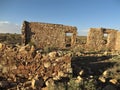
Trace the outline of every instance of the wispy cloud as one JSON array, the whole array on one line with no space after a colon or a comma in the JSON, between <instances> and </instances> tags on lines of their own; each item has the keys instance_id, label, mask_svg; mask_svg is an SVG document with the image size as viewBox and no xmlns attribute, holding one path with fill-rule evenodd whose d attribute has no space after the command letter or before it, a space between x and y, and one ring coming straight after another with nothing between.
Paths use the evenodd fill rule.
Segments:
<instances>
[{"instance_id":1,"label":"wispy cloud","mask_svg":"<svg viewBox=\"0 0 120 90\"><path fill-rule=\"evenodd\" d=\"M6 24L10 22L7 21L0 21L0 24Z\"/></svg>"},{"instance_id":2,"label":"wispy cloud","mask_svg":"<svg viewBox=\"0 0 120 90\"><path fill-rule=\"evenodd\" d=\"M0 33L21 33L20 29L20 25L13 23L12 23L8 21L0 21Z\"/></svg>"}]
</instances>

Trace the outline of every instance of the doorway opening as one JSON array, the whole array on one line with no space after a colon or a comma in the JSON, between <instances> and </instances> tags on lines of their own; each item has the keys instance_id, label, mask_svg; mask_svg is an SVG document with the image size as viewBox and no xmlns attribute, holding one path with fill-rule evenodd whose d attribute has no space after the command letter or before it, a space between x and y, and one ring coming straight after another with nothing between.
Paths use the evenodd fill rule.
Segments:
<instances>
[{"instance_id":1,"label":"doorway opening","mask_svg":"<svg viewBox=\"0 0 120 90\"><path fill-rule=\"evenodd\" d=\"M64 34L66 35L65 38L66 47L71 47L71 44L73 33L68 33L70 32Z\"/></svg>"},{"instance_id":2,"label":"doorway opening","mask_svg":"<svg viewBox=\"0 0 120 90\"><path fill-rule=\"evenodd\" d=\"M104 38L103 36L104 42L104 44L107 44L108 40L107 42L108 36L108 34L106 33L104 33Z\"/></svg>"}]
</instances>

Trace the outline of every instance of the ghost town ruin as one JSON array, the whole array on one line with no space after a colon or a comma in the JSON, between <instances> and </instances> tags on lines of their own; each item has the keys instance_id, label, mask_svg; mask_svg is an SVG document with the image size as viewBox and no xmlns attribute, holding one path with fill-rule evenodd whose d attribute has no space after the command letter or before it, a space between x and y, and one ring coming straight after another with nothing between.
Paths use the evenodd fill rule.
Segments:
<instances>
[{"instance_id":1,"label":"ghost town ruin","mask_svg":"<svg viewBox=\"0 0 120 90\"><path fill-rule=\"evenodd\" d=\"M84 48L82 52L80 51L82 47L78 47L78 46L82 46L81 43L77 43L77 28L72 26L67 26L59 24L52 24L36 22L29 22L25 21L23 22L22 31L22 44L24 45L11 45L4 43L0 43L0 90L107 90L103 88L105 88L111 83L115 85L114 86L119 88L120 84L120 80L119 76L120 70L120 62L113 62L113 60L115 61L113 55L114 56L119 56L117 57L119 61L120 40L120 32L116 30L103 28L90 28L90 30L88 34L86 43L82 43ZM66 48L66 49L61 49L45 52L45 50L40 48L48 47L46 46L52 46L60 48ZM70 43L68 43L66 38L68 37L67 35L71 34L70 37ZM87 83L88 83L92 86L96 89L92 89L88 87ZM115 90L120 90L120 89L112 89ZM88 52L87 49L91 49ZM102 49L106 49L103 52ZM109 51L107 53L107 50L111 50ZM110 78L108 82L107 79ZM91 81L95 81L96 82L91 82ZM71 48L66 47L68 46ZM108 74L110 73L111 75ZM111 89L106 89L109 90ZM113 53L112 52L113 49ZM104 83L104 87L103 86Z\"/></svg>"},{"instance_id":2,"label":"ghost town ruin","mask_svg":"<svg viewBox=\"0 0 120 90\"><path fill-rule=\"evenodd\" d=\"M70 26L66 26L58 24L50 24L46 23L30 22L24 21L22 29L22 35L23 41L22 41L25 45L29 43L30 42L35 44L36 46L41 47L49 46L51 45L55 47L66 47L66 43L67 44L65 39L67 34L67 33L71 33L72 34L71 39L71 44L69 45L74 46L76 42L76 40L77 28L75 27Z\"/></svg>"},{"instance_id":3,"label":"ghost town ruin","mask_svg":"<svg viewBox=\"0 0 120 90\"><path fill-rule=\"evenodd\" d=\"M120 32L118 32L118 31L113 29L99 28L91 28L88 34L87 39L87 45L88 47L93 49L94 50L101 50L105 48L107 48L109 50L120 50ZM106 36L106 40L105 38Z\"/></svg>"},{"instance_id":4,"label":"ghost town ruin","mask_svg":"<svg viewBox=\"0 0 120 90\"><path fill-rule=\"evenodd\" d=\"M66 40L67 32L68 34L70 33L72 34L71 39L70 47L71 45L71 47L76 45L77 29L76 27L62 25L60 24L52 24L36 22L29 22L25 21L23 22L22 31L22 43L25 45L29 43L33 43L38 47L52 46L59 47L61 48L66 47L67 43ZM91 28L89 32L87 37L87 41L86 46L88 49L99 50L106 48L110 50L120 50L120 32L117 32L119 31L113 29L99 28ZM107 38L105 41L105 37Z\"/></svg>"}]
</instances>

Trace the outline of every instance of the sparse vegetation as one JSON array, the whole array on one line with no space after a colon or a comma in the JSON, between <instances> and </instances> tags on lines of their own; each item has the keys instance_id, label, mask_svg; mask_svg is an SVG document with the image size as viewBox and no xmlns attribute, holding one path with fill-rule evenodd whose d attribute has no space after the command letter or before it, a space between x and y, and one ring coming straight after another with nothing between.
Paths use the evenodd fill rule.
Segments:
<instances>
[{"instance_id":1,"label":"sparse vegetation","mask_svg":"<svg viewBox=\"0 0 120 90\"><path fill-rule=\"evenodd\" d=\"M0 43L4 43L10 45L21 44L21 35L19 34L13 34L7 33L3 34L5 33L0 33Z\"/></svg>"}]
</instances>

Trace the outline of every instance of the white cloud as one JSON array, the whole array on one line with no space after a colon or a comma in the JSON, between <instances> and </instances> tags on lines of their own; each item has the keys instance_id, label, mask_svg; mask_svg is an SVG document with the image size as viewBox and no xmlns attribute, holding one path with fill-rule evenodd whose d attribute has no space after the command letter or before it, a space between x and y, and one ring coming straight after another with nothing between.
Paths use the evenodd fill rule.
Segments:
<instances>
[{"instance_id":1,"label":"white cloud","mask_svg":"<svg viewBox=\"0 0 120 90\"><path fill-rule=\"evenodd\" d=\"M21 33L20 26L21 25L16 24L6 21L0 21L0 33Z\"/></svg>"},{"instance_id":2,"label":"white cloud","mask_svg":"<svg viewBox=\"0 0 120 90\"><path fill-rule=\"evenodd\" d=\"M0 24L4 24L9 23L8 21L0 21Z\"/></svg>"}]
</instances>

